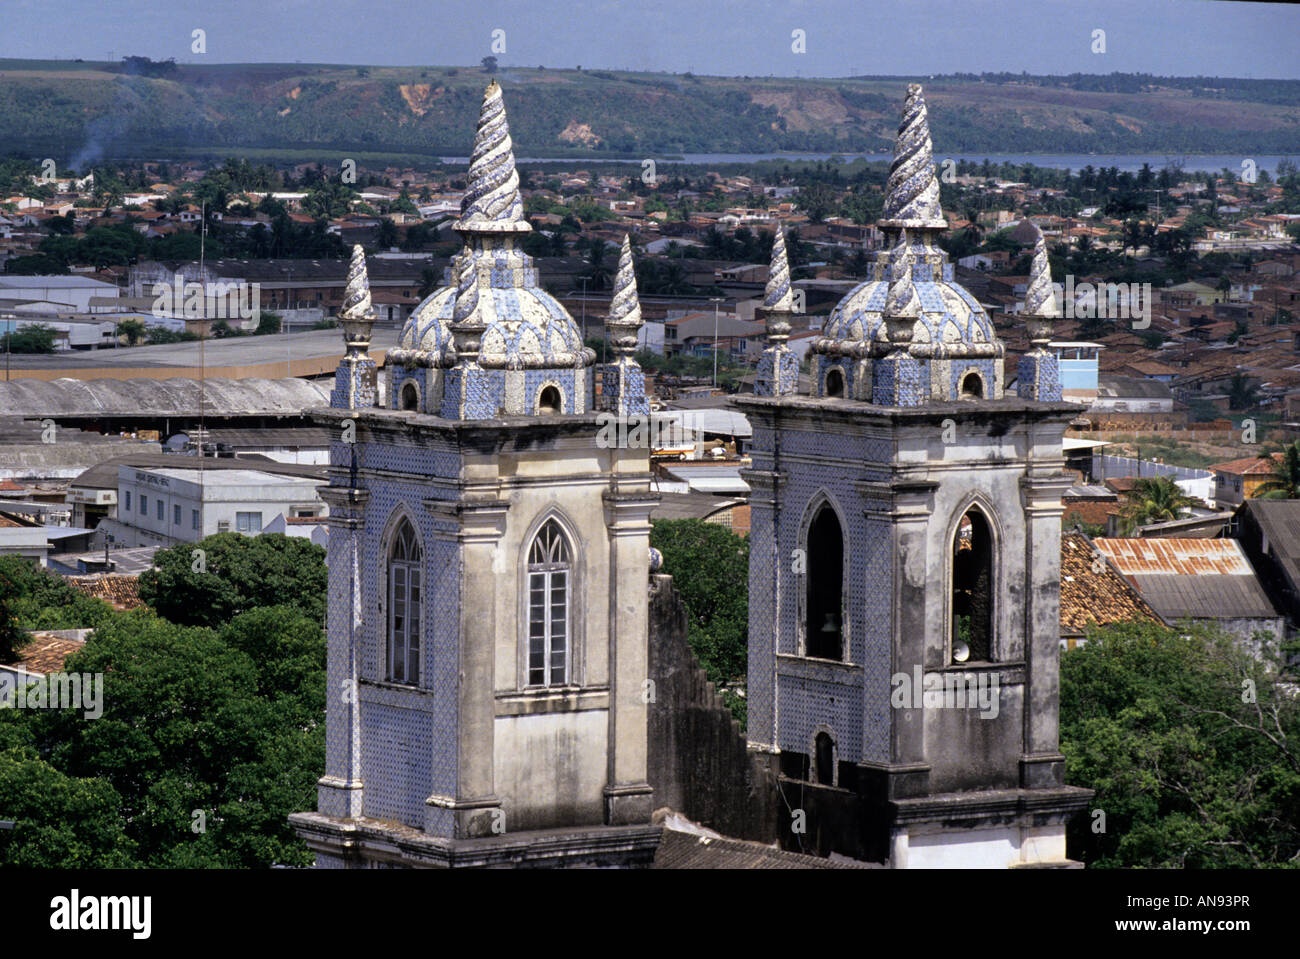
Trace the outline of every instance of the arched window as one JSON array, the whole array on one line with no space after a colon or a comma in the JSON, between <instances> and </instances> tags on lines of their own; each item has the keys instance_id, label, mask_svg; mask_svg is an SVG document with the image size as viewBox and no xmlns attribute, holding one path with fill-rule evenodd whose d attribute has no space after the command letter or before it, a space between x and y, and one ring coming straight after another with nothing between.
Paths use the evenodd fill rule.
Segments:
<instances>
[{"instance_id":1,"label":"arched window","mask_svg":"<svg viewBox=\"0 0 1300 959\"><path fill-rule=\"evenodd\" d=\"M412 382L407 382L402 386L400 394L401 402L401 409L411 411L418 409L419 399L419 394L418 389Z\"/></svg>"},{"instance_id":2,"label":"arched window","mask_svg":"<svg viewBox=\"0 0 1300 959\"><path fill-rule=\"evenodd\" d=\"M952 619L951 656L953 663L992 661L993 589L993 554L991 530L988 521L979 509L971 508L962 518L955 535L952 550Z\"/></svg>"},{"instance_id":3,"label":"arched window","mask_svg":"<svg viewBox=\"0 0 1300 959\"><path fill-rule=\"evenodd\" d=\"M829 397L842 397L844 393L844 384L845 384L843 371L837 367L834 367L827 372L825 382L825 395Z\"/></svg>"},{"instance_id":4,"label":"arched window","mask_svg":"<svg viewBox=\"0 0 1300 959\"><path fill-rule=\"evenodd\" d=\"M824 731L820 731L816 735L814 741L814 755L813 766L816 783L826 785L835 785L835 745L831 735Z\"/></svg>"},{"instance_id":5,"label":"arched window","mask_svg":"<svg viewBox=\"0 0 1300 959\"><path fill-rule=\"evenodd\" d=\"M828 503L823 503L809 527L807 539L807 574L806 593L805 654L810 657L837 660L843 659L842 629L843 538L838 518Z\"/></svg>"},{"instance_id":6,"label":"arched window","mask_svg":"<svg viewBox=\"0 0 1300 959\"><path fill-rule=\"evenodd\" d=\"M392 682L415 685L419 682L420 631L422 598L422 552L411 523L403 517L395 531L389 553L388 596L388 676Z\"/></svg>"},{"instance_id":7,"label":"arched window","mask_svg":"<svg viewBox=\"0 0 1300 959\"><path fill-rule=\"evenodd\" d=\"M961 399L980 399L983 395L983 384L979 375L973 371L965 375L962 379L960 387L960 395Z\"/></svg>"},{"instance_id":8,"label":"arched window","mask_svg":"<svg viewBox=\"0 0 1300 959\"><path fill-rule=\"evenodd\" d=\"M559 686L568 683L569 667L571 556L568 540L555 520L548 520L538 532L530 547L528 557L528 686Z\"/></svg>"},{"instance_id":9,"label":"arched window","mask_svg":"<svg viewBox=\"0 0 1300 959\"><path fill-rule=\"evenodd\" d=\"M548 385L542 389L539 396L537 412L542 415L555 415L563 412L562 403L562 397L559 389L552 385Z\"/></svg>"}]
</instances>

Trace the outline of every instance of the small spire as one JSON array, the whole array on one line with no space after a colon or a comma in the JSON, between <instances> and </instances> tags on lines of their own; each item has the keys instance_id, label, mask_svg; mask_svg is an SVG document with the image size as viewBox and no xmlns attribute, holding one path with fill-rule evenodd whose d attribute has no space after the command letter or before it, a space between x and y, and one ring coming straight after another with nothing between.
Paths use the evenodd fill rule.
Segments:
<instances>
[{"instance_id":1,"label":"small spire","mask_svg":"<svg viewBox=\"0 0 1300 959\"><path fill-rule=\"evenodd\" d=\"M373 322L376 316L372 306L364 249L359 243L353 246L346 282L342 308L339 314L340 320L361 320L368 319Z\"/></svg>"},{"instance_id":2,"label":"small spire","mask_svg":"<svg viewBox=\"0 0 1300 959\"><path fill-rule=\"evenodd\" d=\"M1048 256L1044 236L1035 224L1036 238L1024 304L1024 315L1045 318L1060 318L1060 308L1052 281Z\"/></svg>"},{"instance_id":3,"label":"small spire","mask_svg":"<svg viewBox=\"0 0 1300 959\"><path fill-rule=\"evenodd\" d=\"M771 254L769 277L766 286L763 308L771 311L793 312L793 300L789 268L783 229L778 223L775 234Z\"/></svg>"},{"instance_id":4,"label":"small spire","mask_svg":"<svg viewBox=\"0 0 1300 959\"><path fill-rule=\"evenodd\" d=\"M930 135L925 104L920 84L910 84L908 88L901 121L896 139L895 156L889 175L880 226L942 229L947 227L940 204L939 186L935 176Z\"/></svg>"},{"instance_id":5,"label":"small spire","mask_svg":"<svg viewBox=\"0 0 1300 959\"><path fill-rule=\"evenodd\" d=\"M637 343L637 333L642 324L642 318L637 288L633 258L629 236L625 234L622 243L611 303L606 322L615 352L622 356L629 355L635 351Z\"/></svg>"},{"instance_id":6,"label":"small spire","mask_svg":"<svg viewBox=\"0 0 1300 959\"><path fill-rule=\"evenodd\" d=\"M367 354L376 317L371 301L364 249L359 245L355 245L351 254L342 306L338 315L343 334L346 351L336 370L335 387L331 395L331 407L353 409L374 406L377 398L375 386L375 363Z\"/></svg>"},{"instance_id":7,"label":"small spire","mask_svg":"<svg viewBox=\"0 0 1300 959\"><path fill-rule=\"evenodd\" d=\"M886 321L893 318L912 320L920 316L920 302L913 280L913 256L908 244L907 232L904 228L900 234L900 240L891 252L889 263L891 276L882 313ZM891 330L891 343L897 339Z\"/></svg>"},{"instance_id":8,"label":"small spire","mask_svg":"<svg viewBox=\"0 0 1300 959\"><path fill-rule=\"evenodd\" d=\"M468 185L461 204L461 215L455 229L484 232L524 232L532 230L524 216L511 140L500 86L493 79L485 89L468 172Z\"/></svg>"}]
</instances>

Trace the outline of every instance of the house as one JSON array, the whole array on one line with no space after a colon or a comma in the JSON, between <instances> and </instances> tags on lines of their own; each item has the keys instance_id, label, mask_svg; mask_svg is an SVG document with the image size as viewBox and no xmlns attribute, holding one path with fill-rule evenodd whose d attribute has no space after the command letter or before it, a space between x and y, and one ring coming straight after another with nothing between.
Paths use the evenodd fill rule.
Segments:
<instances>
[{"instance_id":1,"label":"house","mask_svg":"<svg viewBox=\"0 0 1300 959\"><path fill-rule=\"evenodd\" d=\"M1246 501L1236 512L1239 542L1258 574L1261 585L1279 611L1287 617L1292 631L1300 622L1300 500L1259 500Z\"/></svg>"},{"instance_id":2,"label":"house","mask_svg":"<svg viewBox=\"0 0 1300 959\"><path fill-rule=\"evenodd\" d=\"M1211 465L1207 468L1214 474L1214 501L1219 506L1237 506L1254 497L1259 487L1271 478L1273 471L1273 463L1281 457L1275 453L1272 459L1261 457L1246 457Z\"/></svg>"},{"instance_id":3,"label":"house","mask_svg":"<svg viewBox=\"0 0 1300 959\"><path fill-rule=\"evenodd\" d=\"M1085 632L1091 627L1111 625L1120 622L1145 622L1164 624L1162 618L1094 545L1092 539L1080 532L1067 532L1061 538L1060 593L1060 641L1062 649L1072 649L1084 643Z\"/></svg>"},{"instance_id":4,"label":"house","mask_svg":"<svg viewBox=\"0 0 1300 959\"><path fill-rule=\"evenodd\" d=\"M1186 619L1211 623L1246 641L1258 631L1267 631L1279 638L1285 637L1285 621L1263 589L1240 543L1230 539L1176 538L1134 539L1096 538L1093 544L1163 620L1171 623Z\"/></svg>"}]
</instances>

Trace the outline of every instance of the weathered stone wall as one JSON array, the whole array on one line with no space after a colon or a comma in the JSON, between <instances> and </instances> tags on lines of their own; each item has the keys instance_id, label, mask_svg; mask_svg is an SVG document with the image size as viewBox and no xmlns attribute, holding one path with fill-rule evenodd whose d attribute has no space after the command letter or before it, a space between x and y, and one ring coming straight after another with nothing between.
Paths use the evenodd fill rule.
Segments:
<instances>
[{"instance_id":1,"label":"weathered stone wall","mask_svg":"<svg viewBox=\"0 0 1300 959\"><path fill-rule=\"evenodd\" d=\"M668 575L652 575L650 581L649 634L649 668L654 700L649 706L649 778L656 808L667 806L697 822L732 837L768 842L776 841L778 793L766 766L749 755L744 734L702 669L688 643L687 613Z\"/></svg>"}]
</instances>

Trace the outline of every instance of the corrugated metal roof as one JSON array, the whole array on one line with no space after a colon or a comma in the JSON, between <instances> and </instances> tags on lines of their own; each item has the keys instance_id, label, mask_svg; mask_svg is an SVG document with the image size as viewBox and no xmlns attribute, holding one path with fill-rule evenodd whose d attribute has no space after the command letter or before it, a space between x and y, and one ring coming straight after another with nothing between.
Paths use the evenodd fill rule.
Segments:
<instances>
[{"instance_id":1,"label":"corrugated metal roof","mask_svg":"<svg viewBox=\"0 0 1300 959\"><path fill-rule=\"evenodd\" d=\"M201 407L209 415L301 414L304 410L329 405L329 393L326 387L303 379L289 378L276 380L253 378L237 380L217 377L201 381L191 378L147 379L110 379L82 380L63 378L47 381L23 378L0 383L0 412L25 416L189 415Z\"/></svg>"},{"instance_id":2,"label":"corrugated metal roof","mask_svg":"<svg viewBox=\"0 0 1300 959\"><path fill-rule=\"evenodd\" d=\"M1142 597L1168 621L1187 617L1195 619L1274 618L1279 615L1254 576L1230 575L1201 575L1195 577L1177 574L1148 574L1132 577Z\"/></svg>"},{"instance_id":3,"label":"corrugated metal roof","mask_svg":"<svg viewBox=\"0 0 1300 959\"><path fill-rule=\"evenodd\" d=\"M1124 575L1165 574L1188 575L1225 574L1254 577L1254 572L1240 546L1235 540L1187 538L1129 539L1098 538L1092 541L1100 551L1107 556Z\"/></svg>"},{"instance_id":4,"label":"corrugated metal roof","mask_svg":"<svg viewBox=\"0 0 1300 959\"><path fill-rule=\"evenodd\" d=\"M1282 566L1293 583L1300 585L1300 501L1289 500L1250 499L1245 502L1245 508L1255 520L1266 539L1273 558Z\"/></svg>"}]
</instances>

